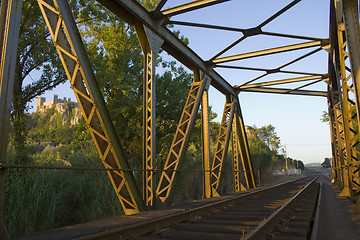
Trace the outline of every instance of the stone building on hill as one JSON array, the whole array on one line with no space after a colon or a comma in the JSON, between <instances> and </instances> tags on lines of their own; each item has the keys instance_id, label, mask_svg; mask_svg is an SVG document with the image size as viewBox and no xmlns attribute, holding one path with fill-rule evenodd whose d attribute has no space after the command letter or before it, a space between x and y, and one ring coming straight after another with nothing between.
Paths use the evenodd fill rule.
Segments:
<instances>
[{"instance_id":1,"label":"stone building on hill","mask_svg":"<svg viewBox=\"0 0 360 240\"><path fill-rule=\"evenodd\" d=\"M59 103L67 103L71 105L73 106L71 107L77 108L79 107L78 103L74 102L71 101L71 98L68 98L68 100L65 96L63 99L59 99L58 96L59 95L54 95L52 100L48 101L46 101L46 98L42 97L38 97L36 103L36 112L44 112L48 109L52 108L54 106Z\"/></svg>"},{"instance_id":2,"label":"stone building on hill","mask_svg":"<svg viewBox=\"0 0 360 240\"><path fill-rule=\"evenodd\" d=\"M51 116L50 121L52 121L56 118L57 114L60 114L62 121L63 126L66 122L69 122L71 127L72 126L77 125L82 115L81 111L77 102L72 102L70 98L63 97L65 98L59 100L58 95L54 95L52 100L46 102L46 98L42 97L38 97L36 103L36 113L43 113L52 108L55 108L55 112L53 116Z\"/></svg>"}]
</instances>

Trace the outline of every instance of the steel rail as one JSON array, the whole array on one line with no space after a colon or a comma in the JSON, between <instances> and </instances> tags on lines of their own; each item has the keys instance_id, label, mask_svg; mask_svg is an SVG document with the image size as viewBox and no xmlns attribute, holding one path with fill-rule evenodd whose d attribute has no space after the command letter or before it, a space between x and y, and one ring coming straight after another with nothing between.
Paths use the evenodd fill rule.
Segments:
<instances>
[{"instance_id":1,"label":"steel rail","mask_svg":"<svg viewBox=\"0 0 360 240\"><path fill-rule=\"evenodd\" d=\"M264 221L249 233L245 235L244 240L259 239L265 239L265 237L269 232L271 230L276 226L281 219L286 215L288 211L300 198L309 188L318 178L320 176L317 176L300 191L296 194L287 202L281 207L272 214Z\"/></svg>"},{"instance_id":2,"label":"steel rail","mask_svg":"<svg viewBox=\"0 0 360 240\"><path fill-rule=\"evenodd\" d=\"M77 238L75 239L80 240L108 239L118 239L121 235L121 239L131 238L152 232L152 231L168 227L173 224L177 223L194 218L221 208L234 204L239 201L246 199L260 193L273 190L274 189L297 181L311 177L310 175L305 177L301 178L274 185L270 187L258 190L238 196L233 197L203 206L198 207L188 210L156 218L146 221L134 224L127 226L114 229L103 232L97 233L90 235Z\"/></svg>"},{"instance_id":3,"label":"steel rail","mask_svg":"<svg viewBox=\"0 0 360 240\"><path fill-rule=\"evenodd\" d=\"M321 202L322 196L322 189L323 185L324 184L320 183L320 186L316 209L316 211L315 215L314 222L312 229L311 240L318 240L318 236L319 230L318 232L319 227L320 215Z\"/></svg>"}]
</instances>

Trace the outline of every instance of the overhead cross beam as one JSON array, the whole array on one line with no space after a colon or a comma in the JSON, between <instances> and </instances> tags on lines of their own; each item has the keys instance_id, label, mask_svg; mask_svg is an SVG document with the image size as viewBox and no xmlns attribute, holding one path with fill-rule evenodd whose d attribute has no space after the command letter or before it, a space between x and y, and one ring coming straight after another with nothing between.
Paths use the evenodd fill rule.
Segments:
<instances>
[{"instance_id":1,"label":"overhead cross beam","mask_svg":"<svg viewBox=\"0 0 360 240\"><path fill-rule=\"evenodd\" d=\"M240 93L241 92L245 92L264 93L285 94L297 95L312 96L323 97L327 97L327 92L325 91L319 91L303 90L299 90L287 89L279 88L259 87L253 87L255 88L241 89Z\"/></svg>"},{"instance_id":2,"label":"overhead cross beam","mask_svg":"<svg viewBox=\"0 0 360 240\"><path fill-rule=\"evenodd\" d=\"M137 2L132 0L97 0L102 4L109 9L113 13L127 22L131 25L134 25L136 21L140 22L150 29L164 41L162 48L180 62L193 71L199 69L209 76L212 80L211 85L224 94L230 94L237 97L237 94L229 83L215 71L191 49L178 38L168 29L162 25L162 21L165 21L165 18L159 20L159 18L153 15Z\"/></svg>"},{"instance_id":3,"label":"overhead cross beam","mask_svg":"<svg viewBox=\"0 0 360 240\"><path fill-rule=\"evenodd\" d=\"M316 75L314 76L301 77L295 78L285 79L273 81L259 83L255 84L251 84L239 87L240 90L248 88L259 87L275 85L292 83L296 83L299 82L312 80L317 79L323 79L327 76L323 75Z\"/></svg>"},{"instance_id":4,"label":"overhead cross beam","mask_svg":"<svg viewBox=\"0 0 360 240\"><path fill-rule=\"evenodd\" d=\"M258 28L250 28L246 29L223 26L222 26L207 24L179 21L169 20L167 23L169 24L187 26L212 29L218 30L222 30L236 32L240 32L244 34L249 36L252 35L264 35L280 37L292 38L296 39L309 40L323 40L320 38L298 35L279 33L271 32L260 30L262 31L254 31Z\"/></svg>"},{"instance_id":5,"label":"overhead cross beam","mask_svg":"<svg viewBox=\"0 0 360 240\"><path fill-rule=\"evenodd\" d=\"M246 59L263 56L291 51L303 49L312 47L329 45L328 44L328 39L323 39L325 40L319 40L311 41L303 43L296 44L279 47L267 49L251 52L234 55L225 57L219 58L212 60L214 64Z\"/></svg>"},{"instance_id":6,"label":"overhead cross beam","mask_svg":"<svg viewBox=\"0 0 360 240\"><path fill-rule=\"evenodd\" d=\"M161 13L168 17L184 13L196 10L202 8L217 4L225 2L231 0L199 0L181 5L164 10L163 12Z\"/></svg>"}]
</instances>

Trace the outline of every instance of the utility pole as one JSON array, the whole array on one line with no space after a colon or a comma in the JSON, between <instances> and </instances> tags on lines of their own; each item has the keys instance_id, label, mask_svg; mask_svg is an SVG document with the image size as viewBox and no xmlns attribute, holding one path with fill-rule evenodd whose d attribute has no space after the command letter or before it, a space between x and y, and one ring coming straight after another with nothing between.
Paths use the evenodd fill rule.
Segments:
<instances>
[{"instance_id":1,"label":"utility pole","mask_svg":"<svg viewBox=\"0 0 360 240\"><path fill-rule=\"evenodd\" d=\"M285 158L286 170L286 174L289 175L288 172L288 167L287 158L287 154L286 143L285 145Z\"/></svg>"}]
</instances>

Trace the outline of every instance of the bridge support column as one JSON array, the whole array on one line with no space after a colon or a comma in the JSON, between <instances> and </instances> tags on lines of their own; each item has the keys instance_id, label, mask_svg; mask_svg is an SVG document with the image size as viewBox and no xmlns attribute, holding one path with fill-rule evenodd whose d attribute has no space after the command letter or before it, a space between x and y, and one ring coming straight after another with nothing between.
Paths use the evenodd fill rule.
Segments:
<instances>
[{"instance_id":1,"label":"bridge support column","mask_svg":"<svg viewBox=\"0 0 360 240\"><path fill-rule=\"evenodd\" d=\"M222 170L224 160L226 159L229 142L229 140L231 133L231 128L233 120L234 112L234 98L228 95L226 97L226 102L224 108L223 114L218 137L215 149L214 158L211 169L211 194L213 198L219 196L218 189L220 181Z\"/></svg>"},{"instance_id":2,"label":"bridge support column","mask_svg":"<svg viewBox=\"0 0 360 240\"><path fill-rule=\"evenodd\" d=\"M156 196L164 203L169 196L171 191L175 176L179 163L184 156L186 152L191 135L191 131L193 127L200 104L202 100L202 96L205 89L209 80L208 77L200 75L200 70L195 68L194 73L194 79L192 84L182 113L173 139L167 159L164 166L156 192Z\"/></svg>"},{"instance_id":3,"label":"bridge support column","mask_svg":"<svg viewBox=\"0 0 360 240\"><path fill-rule=\"evenodd\" d=\"M350 51L349 43L354 41L355 36L350 34L351 39L348 39L345 33L345 27L344 20L348 14L352 15L352 11L347 6L354 6L354 1L345 1L335 0L331 2L331 17L330 28L331 51L330 56L333 61L333 69L334 73L332 77L336 78L339 96L339 103L334 103L337 112L340 107L341 111L343 131L339 129L341 134L343 135L344 147L345 150L339 166L342 170L342 178L343 188L341 195L350 197L354 195L354 191L360 191L360 182L358 170L360 152L356 147L359 143L359 114L358 87L359 87L353 72L347 65L346 61L347 57L351 55L349 49ZM350 28L355 31L354 24L349 24L354 27ZM355 40L355 45L360 46ZM346 7L343 8L343 2ZM357 17L357 26L359 23ZM338 112L336 115L340 115Z\"/></svg>"},{"instance_id":4,"label":"bridge support column","mask_svg":"<svg viewBox=\"0 0 360 240\"><path fill-rule=\"evenodd\" d=\"M329 92L333 90L332 89L329 85L328 88L328 109L329 117L330 133L331 137L332 157L332 164L333 182L340 183L341 183L341 179L340 178L341 174L340 173L339 165L341 157L340 156L341 149L339 145L340 145L340 140L338 135L336 119L335 118L335 114L334 107L332 102L331 95L334 94Z\"/></svg>"},{"instance_id":5,"label":"bridge support column","mask_svg":"<svg viewBox=\"0 0 360 240\"><path fill-rule=\"evenodd\" d=\"M38 0L38 3L66 73L82 111L90 132L105 168L110 169L128 169L130 168L121 145L114 126L110 118L104 99L98 86L94 71L93 71L70 8L66 0ZM112 170L107 172L120 202L126 215L131 214L146 210L134 177L131 171Z\"/></svg>"},{"instance_id":6,"label":"bridge support column","mask_svg":"<svg viewBox=\"0 0 360 240\"><path fill-rule=\"evenodd\" d=\"M7 162L7 150L9 137L10 121L11 99L13 90L15 69L16 63L18 42L22 7L23 0L1 0L0 23L0 45L1 53L0 82L0 162ZM5 226L3 219L4 198L5 170L0 168L0 239L10 239Z\"/></svg>"},{"instance_id":7,"label":"bridge support column","mask_svg":"<svg viewBox=\"0 0 360 240\"><path fill-rule=\"evenodd\" d=\"M359 2L356 0L342 0L342 7L343 17L345 32L348 54L350 60L351 72L350 76L352 77L353 89L354 96L356 109L356 119L353 124L355 125L357 122L357 133L355 137L354 135L353 148L357 150L353 152L354 158L349 168L350 174L350 180L353 186L353 191L360 192L360 177L359 173L360 167L360 151L355 147L359 144L360 130L360 36L359 13Z\"/></svg>"},{"instance_id":8,"label":"bridge support column","mask_svg":"<svg viewBox=\"0 0 360 240\"><path fill-rule=\"evenodd\" d=\"M233 191L235 192L239 192L243 190L245 190L243 185L241 183L240 175L239 156L239 146L237 134L236 120L235 118L235 122L233 119L232 128L232 152L233 178Z\"/></svg>"},{"instance_id":9,"label":"bridge support column","mask_svg":"<svg viewBox=\"0 0 360 240\"><path fill-rule=\"evenodd\" d=\"M153 206L154 191L153 190L153 163L156 157L156 92L155 69L157 54L163 42L163 41L149 29L140 23L136 23L135 26L136 31L144 56L144 68L143 91L143 167L146 171L143 172L143 196L146 206Z\"/></svg>"},{"instance_id":10,"label":"bridge support column","mask_svg":"<svg viewBox=\"0 0 360 240\"><path fill-rule=\"evenodd\" d=\"M203 180L203 198L210 198L211 196L210 177L210 139L209 116L209 112L208 95L208 91L210 84L210 79L207 83L207 85L204 90L201 103L202 135L202 166L203 174L202 172Z\"/></svg>"}]
</instances>

